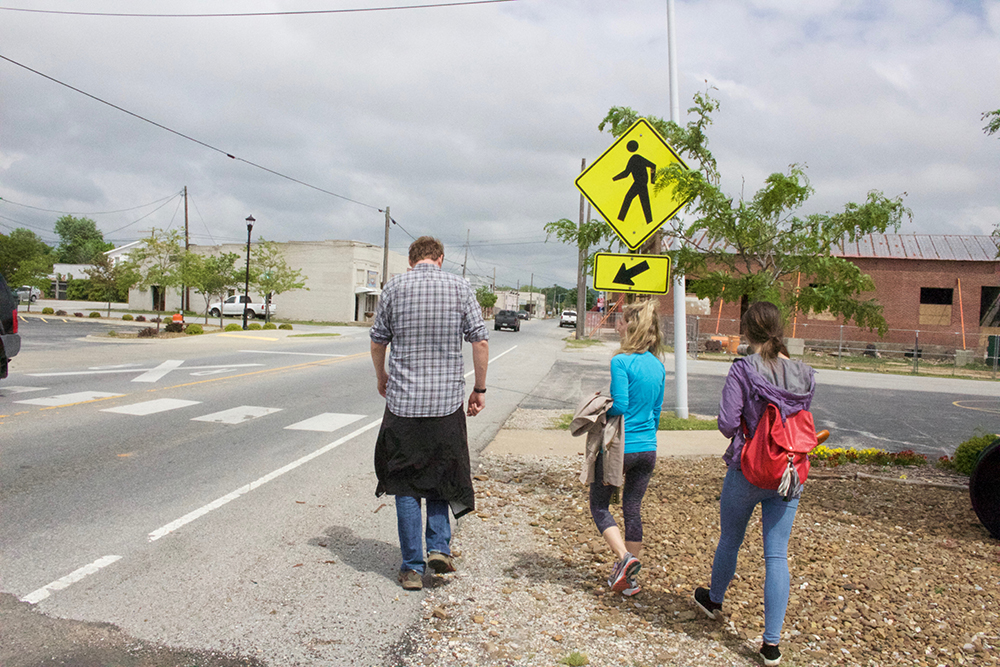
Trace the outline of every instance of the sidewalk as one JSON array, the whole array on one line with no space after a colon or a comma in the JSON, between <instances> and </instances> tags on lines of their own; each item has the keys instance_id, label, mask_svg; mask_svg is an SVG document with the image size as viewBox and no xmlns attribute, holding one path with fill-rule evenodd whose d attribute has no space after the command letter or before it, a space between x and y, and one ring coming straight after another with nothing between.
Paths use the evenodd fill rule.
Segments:
<instances>
[{"instance_id":1,"label":"sidewalk","mask_svg":"<svg viewBox=\"0 0 1000 667\"><path fill-rule=\"evenodd\" d=\"M574 456L583 454L586 440L585 436L573 437L568 430L523 430L501 429L491 443L483 450L483 454L499 454L543 456ZM729 442L717 429L709 431L660 431L657 435L658 444L657 450L658 456L681 457L723 456Z\"/></svg>"}]
</instances>

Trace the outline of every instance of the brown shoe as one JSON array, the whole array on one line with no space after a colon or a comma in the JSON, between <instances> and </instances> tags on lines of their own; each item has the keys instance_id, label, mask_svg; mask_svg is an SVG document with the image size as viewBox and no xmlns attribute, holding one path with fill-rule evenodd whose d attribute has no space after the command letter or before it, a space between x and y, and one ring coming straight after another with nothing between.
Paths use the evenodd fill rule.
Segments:
<instances>
[{"instance_id":1,"label":"brown shoe","mask_svg":"<svg viewBox=\"0 0 1000 667\"><path fill-rule=\"evenodd\" d=\"M410 569L401 570L398 576L398 580L404 590L421 590L423 587L422 577L421 573Z\"/></svg>"},{"instance_id":2,"label":"brown shoe","mask_svg":"<svg viewBox=\"0 0 1000 667\"><path fill-rule=\"evenodd\" d=\"M428 559L428 566L437 574L451 573L456 571L452 556L438 552L430 552Z\"/></svg>"}]
</instances>

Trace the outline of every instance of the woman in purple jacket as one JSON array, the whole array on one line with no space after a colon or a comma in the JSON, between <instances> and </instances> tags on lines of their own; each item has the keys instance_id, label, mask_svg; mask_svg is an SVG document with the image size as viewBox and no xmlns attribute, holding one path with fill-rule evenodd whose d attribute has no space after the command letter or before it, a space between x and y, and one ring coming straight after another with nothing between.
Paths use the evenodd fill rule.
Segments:
<instances>
[{"instance_id":1,"label":"woman in purple jacket","mask_svg":"<svg viewBox=\"0 0 1000 667\"><path fill-rule=\"evenodd\" d=\"M790 360L783 343L783 322L778 308L770 302L755 302L742 317L742 328L750 342L752 354L733 363L722 392L718 422L719 429L731 442L723 458L728 467L720 500L720 538L714 558L710 589L697 588L694 595L697 605L712 619L718 618L726 590L736 571L737 557L745 535L747 525L757 504L761 504L762 512L765 577L764 591L765 625L760 653L766 666L773 667L779 664L781 655L778 646L789 596L790 580L787 559L788 542L799 499L800 487L790 501L783 501L778 491L758 488L747 481L740 469L740 456L746 439L742 424L753 434L768 402L777 405L783 418L802 409L809 409L815 390L814 370L802 362Z\"/></svg>"}]
</instances>

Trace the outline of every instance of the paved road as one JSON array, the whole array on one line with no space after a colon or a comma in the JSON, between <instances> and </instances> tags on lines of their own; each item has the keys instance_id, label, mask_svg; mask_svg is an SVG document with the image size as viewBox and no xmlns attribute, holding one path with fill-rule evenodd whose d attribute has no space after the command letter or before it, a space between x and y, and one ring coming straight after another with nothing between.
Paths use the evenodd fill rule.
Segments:
<instances>
[{"instance_id":1,"label":"paved road","mask_svg":"<svg viewBox=\"0 0 1000 667\"><path fill-rule=\"evenodd\" d=\"M291 337L268 330L158 341L78 342L74 347L28 347L0 388L0 427L4 435L4 462L0 473L0 578L4 591L34 603L37 610L54 616L113 623L137 638L179 646L243 653L277 664L381 664L405 627L419 617L421 595L401 592L395 579L399 559L392 498L375 498L371 456L384 402L376 393L366 328L341 327L309 331L342 334L335 337ZM469 423L470 443L476 451L485 447L516 404L543 377L562 347L560 331L541 322L530 322L519 332L492 332L487 409ZM30 341L36 328L21 330Z\"/></svg>"}]
</instances>

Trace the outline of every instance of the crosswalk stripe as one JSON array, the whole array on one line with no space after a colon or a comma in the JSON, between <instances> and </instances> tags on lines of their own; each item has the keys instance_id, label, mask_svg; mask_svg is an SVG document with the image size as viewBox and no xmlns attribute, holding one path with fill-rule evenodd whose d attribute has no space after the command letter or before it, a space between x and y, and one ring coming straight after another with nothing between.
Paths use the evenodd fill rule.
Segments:
<instances>
[{"instance_id":1,"label":"crosswalk stripe","mask_svg":"<svg viewBox=\"0 0 1000 667\"><path fill-rule=\"evenodd\" d=\"M273 408L253 406L241 406L191 419L197 421L218 423L235 425L248 421L255 418L264 416L283 410L280 408Z\"/></svg>"},{"instance_id":2,"label":"crosswalk stripe","mask_svg":"<svg viewBox=\"0 0 1000 667\"><path fill-rule=\"evenodd\" d=\"M118 407L104 409L100 411L107 412L140 416L144 416L199 404L202 402L198 401L164 398Z\"/></svg>"},{"instance_id":3,"label":"crosswalk stripe","mask_svg":"<svg viewBox=\"0 0 1000 667\"><path fill-rule=\"evenodd\" d=\"M313 417L285 427L286 430L298 430L324 432L333 432L362 418L365 415L334 413L323 413Z\"/></svg>"},{"instance_id":4,"label":"crosswalk stripe","mask_svg":"<svg viewBox=\"0 0 1000 667\"><path fill-rule=\"evenodd\" d=\"M122 394L88 391L57 395L43 398L29 399L14 401L17 403L46 406L50 407L61 406L92 401L98 399L122 396Z\"/></svg>"},{"instance_id":5,"label":"crosswalk stripe","mask_svg":"<svg viewBox=\"0 0 1000 667\"><path fill-rule=\"evenodd\" d=\"M0 391L7 393L22 393L47 390L49 388L41 387L18 386L12 385L0 387Z\"/></svg>"}]
</instances>

